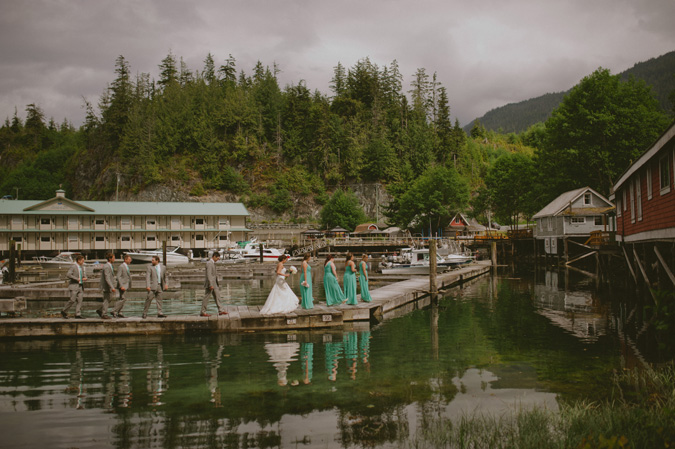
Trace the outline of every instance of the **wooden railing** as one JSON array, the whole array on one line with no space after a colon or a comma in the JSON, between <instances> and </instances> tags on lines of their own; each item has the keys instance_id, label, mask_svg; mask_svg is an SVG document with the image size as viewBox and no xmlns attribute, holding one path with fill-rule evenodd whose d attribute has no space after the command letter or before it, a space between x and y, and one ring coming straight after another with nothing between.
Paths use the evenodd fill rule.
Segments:
<instances>
[{"instance_id":1,"label":"wooden railing","mask_svg":"<svg viewBox=\"0 0 675 449\"><path fill-rule=\"evenodd\" d=\"M592 231L590 237L585 243L587 245L593 247L598 247L609 246L614 245L615 241L615 231Z\"/></svg>"}]
</instances>

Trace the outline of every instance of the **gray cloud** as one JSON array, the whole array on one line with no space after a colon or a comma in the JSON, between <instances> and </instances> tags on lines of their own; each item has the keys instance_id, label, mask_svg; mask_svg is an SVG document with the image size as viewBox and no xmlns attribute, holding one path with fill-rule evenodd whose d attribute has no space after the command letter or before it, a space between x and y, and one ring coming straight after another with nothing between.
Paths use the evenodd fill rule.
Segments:
<instances>
[{"instance_id":1,"label":"gray cloud","mask_svg":"<svg viewBox=\"0 0 675 449\"><path fill-rule=\"evenodd\" d=\"M382 67L396 58L404 75L405 91L417 68L423 67L448 89L452 112L463 124L495 107L555 91L566 90L601 65L617 73L639 62L675 50L675 3L671 0L610 0L546 2L528 0L468 2L432 0L411 1L315 0L202 0L195 3L182 0L119 0L115 2L76 0L5 0L0 6L0 114L11 117L16 106L22 118L26 104L37 103L47 116L80 124L84 118L83 97L96 104L101 93L114 78L114 63L118 55L124 55L135 72L147 72L156 78L160 61L170 52L186 61L191 70L200 70L209 51L221 65L230 53L237 59L238 70L250 71L258 59L270 67L275 61L281 69L280 80L283 86L304 79L310 88L327 92L334 67L339 62L348 67L366 56Z\"/></svg>"}]
</instances>

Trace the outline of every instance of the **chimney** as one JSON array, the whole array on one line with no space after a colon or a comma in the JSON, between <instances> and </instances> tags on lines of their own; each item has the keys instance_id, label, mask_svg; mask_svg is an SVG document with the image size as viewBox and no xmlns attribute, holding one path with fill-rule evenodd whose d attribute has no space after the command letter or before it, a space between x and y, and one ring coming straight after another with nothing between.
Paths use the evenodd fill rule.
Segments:
<instances>
[{"instance_id":1,"label":"chimney","mask_svg":"<svg viewBox=\"0 0 675 449\"><path fill-rule=\"evenodd\" d=\"M59 189L60 190L56 190L56 198L65 198L65 190Z\"/></svg>"}]
</instances>

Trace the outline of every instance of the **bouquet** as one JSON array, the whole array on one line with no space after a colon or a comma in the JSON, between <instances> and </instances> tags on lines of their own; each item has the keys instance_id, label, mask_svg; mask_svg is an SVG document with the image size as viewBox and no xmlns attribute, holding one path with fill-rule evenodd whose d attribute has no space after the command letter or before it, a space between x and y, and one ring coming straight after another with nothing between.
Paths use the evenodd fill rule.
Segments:
<instances>
[{"instance_id":1,"label":"bouquet","mask_svg":"<svg viewBox=\"0 0 675 449\"><path fill-rule=\"evenodd\" d=\"M296 274L298 270L297 269L295 266L291 266L290 269L291 274Z\"/></svg>"}]
</instances>

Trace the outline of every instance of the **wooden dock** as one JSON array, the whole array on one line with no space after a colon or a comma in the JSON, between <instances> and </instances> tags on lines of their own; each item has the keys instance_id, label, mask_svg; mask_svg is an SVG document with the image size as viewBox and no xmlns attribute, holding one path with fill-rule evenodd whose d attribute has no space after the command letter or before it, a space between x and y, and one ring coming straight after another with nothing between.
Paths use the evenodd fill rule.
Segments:
<instances>
[{"instance_id":1,"label":"wooden dock","mask_svg":"<svg viewBox=\"0 0 675 449\"><path fill-rule=\"evenodd\" d=\"M164 334L203 332L223 333L228 332L281 331L339 327L346 323L359 321L378 322L395 311L411 304L429 295L429 279L425 277L415 277L382 287L371 291L372 303L359 302L356 306L345 305L328 307L323 303L315 304L313 309L296 309L293 313L264 316L260 314L260 306L227 306L228 315L204 317L193 315L171 315L166 318L158 318L150 316L145 320L138 317L104 320L97 318L76 319L48 318L0 318L0 338L32 338L45 337ZM490 261L482 261L437 276L437 283L439 290L455 287L466 281L488 273L491 268Z\"/></svg>"}]
</instances>

